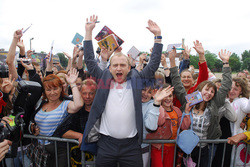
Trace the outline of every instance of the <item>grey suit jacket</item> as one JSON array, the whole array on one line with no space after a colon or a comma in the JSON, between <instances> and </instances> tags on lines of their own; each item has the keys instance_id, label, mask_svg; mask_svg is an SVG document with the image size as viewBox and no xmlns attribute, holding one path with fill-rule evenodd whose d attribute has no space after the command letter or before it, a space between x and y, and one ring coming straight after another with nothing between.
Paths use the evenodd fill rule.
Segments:
<instances>
[{"instance_id":1,"label":"grey suit jacket","mask_svg":"<svg viewBox=\"0 0 250 167\"><path fill-rule=\"evenodd\" d=\"M98 133L102 114L105 108L109 92L111 80L113 79L112 75L108 68L102 71L98 66L97 62L94 58L94 52L93 48L92 41L84 41L84 60L87 66L87 68L91 76L95 77L98 85L98 88L91 109L85 130L85 135L83 140L88 143L98 141L100 134ZM160 63L162 50L163 45L161 44L155 43L149 64L140 72L135 69L133 69L128 73L127 80L131 80L133 95L134 102L135 108L136 126L138 133L139 140L138 141L140 145L142 141L143 129L143 125L142 110L141 97L142 83L148 80L153 77L155 72L158 68Z\"/></svg>"}]
</instances>

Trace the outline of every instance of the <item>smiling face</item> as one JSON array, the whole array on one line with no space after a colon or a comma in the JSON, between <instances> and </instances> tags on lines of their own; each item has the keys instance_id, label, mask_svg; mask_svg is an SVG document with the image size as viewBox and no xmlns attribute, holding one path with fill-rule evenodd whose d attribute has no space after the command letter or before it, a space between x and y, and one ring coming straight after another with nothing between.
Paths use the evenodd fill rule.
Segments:
<instances>
[{"instance_id":1,"label":"smiling face","mask_svg":"<svg viewBox=\"0 0 250 167\"><path fill-rule=\"evenodd\" d=\"M45 89L45 94L49 102L50 100L51 102L59 100L60 96L61 96L62 88L60 87L52 87L46 86Z\"/></svg>"},{"instance_id":2,"label":"smiling face","mask_svg":"<svg viewBox=\"0 0 250 167\"><path fill-rule=\"evenodd\" d=\"M187 89L191 88L194 82L191 72L187 71L183 71L181 74L181 80L183 84L183 86Z\"/></svg>"},{"instance_id":3,"label":"smiling face","mask_svg":"<svg viewBox=\"0 0 250 167\"><path fill-rule=\"evenodd\" d=\"M209 85L207 83L202 89L201 93L202 95L203 100L206 102L210 101L214 96L215 95L215 91L214 87L207 86Z\"/></svg>"},{"instance_id":4,"label":"smiling face","mask_svg":"<svg viewBox=\"0 0 250 167\"><path fill-rule=\"evenodd\" d=\"M173 106L173 93L163 99L161 104L164 109L168 111L172 108L170 107Z\"/></svg>"},{"instance_id":5,"label":"smiling face","mask_svg":"<svg viewBox=\"0 0 250 167\"><path fill-rule=\"evenodd\" d=\"M235 81L233 81L231 89L228 94L228 96L230 100L231 101L232 101L236 98L240 96L242 92L242 89L240 85L237 85Z\"/></svg>"},{"instance_id":6,"label":"smiling face","mask_svg":"<svg viewBox=\"0 0 250 167\"><path fill-rule=\"evenodd\" d=\"M152 89L150 88L146 88L142 90L142 103L148 102L151 98L152 96Z\"/></svg>"},{"instance_id":7,"label":"smiling face","mask_svg":"<svg viewBox=\"0 0 250 167\"><path fill-rule=\"evenodd\" d=\"M59 99L60 100L62 100L65 94L64 95L63 89L62 82L59 77L53 74L49 74L51 75L46 76L43 81L44 93L44 99L48 99L48 101L55 101Z\"/></svg>"},{"instance_id":8,"label":"smiling face","mask_svg":"<svg viewBox=\"0 0 250 167\"><path fill-rule=\"evenodd\" d=\"M111 63L109 69L115 81L119 83L120 84L126 81L127 75L129 72L131 68L130 64L129 66L128 60L125 55L120 55L118 56L114 55L111 59Z\"/></svg>"}]
</instances>

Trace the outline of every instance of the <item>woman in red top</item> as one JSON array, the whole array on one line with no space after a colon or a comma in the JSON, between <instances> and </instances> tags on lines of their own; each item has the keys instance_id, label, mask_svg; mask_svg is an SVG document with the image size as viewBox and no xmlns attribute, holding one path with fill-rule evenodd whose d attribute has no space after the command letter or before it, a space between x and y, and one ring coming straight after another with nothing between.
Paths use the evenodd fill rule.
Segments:
<instances>
[{"instance_id":1,"label":"woman in red top","mask_svg":"<svg viewBox=\"0 0 250 167\"><path fill-rule=\"evenodd\" d=\"M199 55L199 75L197 81L197 82L194 86L194 80L192 76L192 73L187 69L182 71L180 75L181 76L181 80L183 85L184 86L187 93L187 94L191 94L197 87L200 83L208 79L208 69L205 57L204 47L203 49L202 43L200 43L197 39L194 43L194 47L193 47ZM179 101L175 96L174 99L174 105L180 108L181 106L181 105ZM189 50L185 48L183 55L190 54L186 51Z\"/></svg>"}]
</instances>

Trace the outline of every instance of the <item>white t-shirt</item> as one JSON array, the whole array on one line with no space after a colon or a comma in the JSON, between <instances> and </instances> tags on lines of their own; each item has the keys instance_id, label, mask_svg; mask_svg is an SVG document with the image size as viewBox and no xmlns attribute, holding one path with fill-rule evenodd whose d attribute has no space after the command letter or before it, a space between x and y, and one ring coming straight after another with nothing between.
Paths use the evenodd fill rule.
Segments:
<instances>
[{"instance_id":1,"label":"white t-shirt","mask_svg":"<svg viewBox=\"0 0 250 167\"><path fill-rule=\"evenodd\" d=\"M230 122L231 129L232 135L233 136L237 134L242 133L243 131L240 127L240 125L242 121L248 112L249 114L250 112L250 100L246 98L238 98L234 99L232 103L231 104L231 105L234 109L237 115L237 121L233 123Z\"/></svg>"},{"instance_id":2,"label":"white t-shirt","mask_svg":"<svg viewBox=\"0 0 250 167\"><path fill-rule=\"evenodd\" d=\"M113 81L111 81L111 89L110 89L108 97L104 111L102 114L100 128L100 133L109 136L119 139L130 138L134 137L137 133L136 124L136 120L134 102L132 89L131 84L131 80L127 80L129 81L119 84Z\"/></svg>"}]
</instances>

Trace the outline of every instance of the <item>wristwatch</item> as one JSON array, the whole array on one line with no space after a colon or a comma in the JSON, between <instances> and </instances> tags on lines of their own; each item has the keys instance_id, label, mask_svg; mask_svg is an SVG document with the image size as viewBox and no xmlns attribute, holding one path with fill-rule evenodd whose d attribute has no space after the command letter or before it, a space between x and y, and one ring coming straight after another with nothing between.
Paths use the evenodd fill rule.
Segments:
<instances>
[{"instance_id":1,"label":"wristwatch","mask_svg":"<svg viewBox=\"0 0 250 167\"><path fill-rule=\"evenodd\" d=\"M162 39L162 36L155 36L154 39Z\"/></svg>"}]
</instances>

